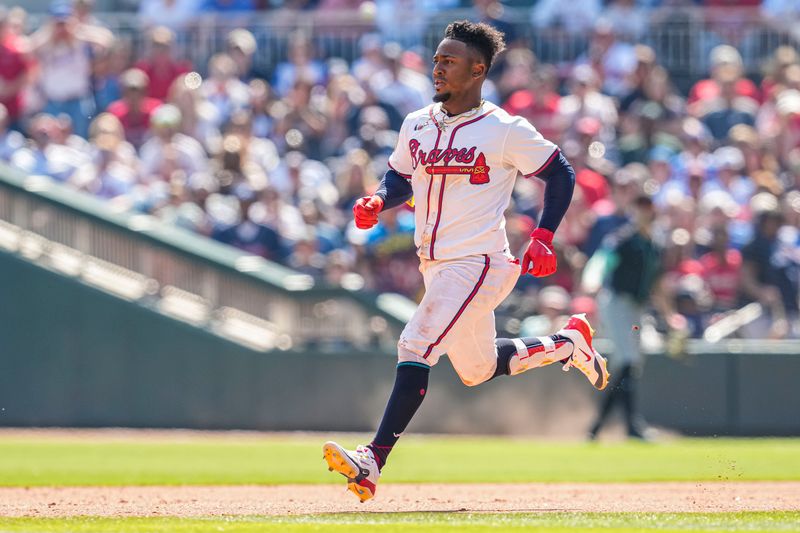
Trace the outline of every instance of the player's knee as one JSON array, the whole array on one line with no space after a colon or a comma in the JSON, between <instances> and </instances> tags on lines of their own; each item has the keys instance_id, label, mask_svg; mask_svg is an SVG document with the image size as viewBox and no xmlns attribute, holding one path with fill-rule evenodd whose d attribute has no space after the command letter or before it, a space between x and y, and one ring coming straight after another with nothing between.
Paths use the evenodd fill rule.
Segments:
<instances>
[{"instance_id":1,"label":"player's knee","mask_svg":"<svg viewBox=\"0 0 800 533\"><path fill-rule=\"evenodd\" d=\"M458 372L459 377L464 385L470 387L474 387L479 385L489 380L494 373L487 374L486 372L476 373L464 373Z\"/></svg>"},{"instance_id":2,"label":"player's knee","mask_svg":"<svg viewBox=\"0 0 800 533\"><path fill-rule=\"evenodd\" d=\"M479 380L474 380L467 378L461 377L461 380L463 384L469 387L474 387L479 385L485 381L486 380L477 381Z\"/></svg>"},{"instance_id":3,"label":"player's knee","mask_svg":"<svg viewBox=\"0 0 800 533\"><path fill-rule=\"evenodd\" d=\"M411 343L406 342L401 338L397 345L398 363L409 362L414 362L428 365L429 366L433 366L438 359L434 357L425 357L424 351L420 350Z\"/></svg>"}]
</instances>

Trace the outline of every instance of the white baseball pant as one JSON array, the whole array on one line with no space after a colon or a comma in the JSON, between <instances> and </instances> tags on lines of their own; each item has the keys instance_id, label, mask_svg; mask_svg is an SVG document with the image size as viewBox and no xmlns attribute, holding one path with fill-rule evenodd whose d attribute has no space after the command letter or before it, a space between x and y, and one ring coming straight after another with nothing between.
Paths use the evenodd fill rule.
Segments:
<instances>
[{"instance_id":1,"label":"white baseball pant","mask_svg":"<svg viewBox=\"0 0 800 533\"><path fill-rule=\"evenodd\" d=\"M518 263L509 253L500 252L491 254L470 256L449 260L437 260L421 259L420 270L423 275L426 292L417 310L402 332L398 344L398 355L400 362L416 362L432 366L436 364L442 354L446 353L460 378L467 386L475 386L489 379L495 372L497 360L495 341L496 334L494 310L509 294L518 280L521 271Z\"/></svg>"}]
</instances>

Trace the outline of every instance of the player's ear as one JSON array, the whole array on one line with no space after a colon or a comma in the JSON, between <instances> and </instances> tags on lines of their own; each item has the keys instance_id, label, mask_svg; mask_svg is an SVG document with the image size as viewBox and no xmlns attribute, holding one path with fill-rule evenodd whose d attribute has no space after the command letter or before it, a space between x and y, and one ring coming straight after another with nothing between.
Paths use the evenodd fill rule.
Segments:
<instances>
[{"instance_id":1,"label":"player's ear","mask_svg":"<svg viewBox=\"0 0 800 533\"><path fill-rule=\"evenodd\" d=\"M472 70L472 74L473 78L479 78L485 74L487 69L486 64L479 62L474 64Z\"/></svg>"}]
</instances>

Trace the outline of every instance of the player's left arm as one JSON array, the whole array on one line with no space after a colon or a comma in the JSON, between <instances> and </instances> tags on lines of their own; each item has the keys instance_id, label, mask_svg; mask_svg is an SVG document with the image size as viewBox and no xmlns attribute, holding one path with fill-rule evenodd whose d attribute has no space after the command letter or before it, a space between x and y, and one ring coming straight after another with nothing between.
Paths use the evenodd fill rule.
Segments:
<instances>
[{"instance_id":1,"label":"player's left arm","mask_svg":"<svg viewBox=\"0 0 800 533\"><path fill-rule=\"evenodd\" d=\"M575 171L555 144L547 140L528 122L518 116L509 129L504 148L504 154L507 161L521 171L527 178L536 177L545 181L544 204L538 227L531 233L531 239L521 264L523 274L530 273L537 277L552 275L557 269L557 261L552 241L555 233L571 202L575 181Z\"/></svg>"},{"instance_id":2,"label":"player's left arm","mask_svg":"<svg viewBox=\"0 0 800 533\"><path fill-rule=\"evenodd\" d=\"M570 204L575 184L575 171L560 151L556 147L553 159L535 176L545 181L544 201L543 210L538 227L531 233L531 240L522 261L522 274L529 273L536 277L543 277L553 274L557 269L557 261L555 252L553 248L553 237Z\"/></svg>"}]
</instances>

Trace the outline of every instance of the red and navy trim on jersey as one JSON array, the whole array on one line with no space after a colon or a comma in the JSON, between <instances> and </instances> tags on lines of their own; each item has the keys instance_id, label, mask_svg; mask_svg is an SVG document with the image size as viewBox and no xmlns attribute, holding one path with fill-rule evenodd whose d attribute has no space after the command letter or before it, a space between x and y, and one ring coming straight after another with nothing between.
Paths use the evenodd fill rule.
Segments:
<instances>
[{"instance_id":1,"label":"red and navy trim on jersey","mask_svg":"<svg viewBox=\"0 0 800 533\"><path fill-rule=\"evenodd\" d=\"M436 237L436 234L441 217L444 191L446 183L447 175L443 175L442 177L438 202L437 218L432 231L431 240L429 251L429 255L431 260L435 260L434 250ZM432 175L431 182L433 178Z\"/></svg>"},{"instance_id":2,"label":"red and navy trim on jersey","mask_svg":"<svg viewBox=\"0 0 800 533\"><path fill-rule=\"evenodd\" d=\"M528 174L525 174L524 177L527 178L533 177L539 174L544 170L557 158L560 153L560 151L557 147L554 151L546 161L540 168L533 172Z\"/></svg>"},{"instance_id":3,"label":"red and navy trim on jersey","mask_svg":"<svg viewBox=\"0 0 800 533\"><path fill-rule=\"evenodd\" d=\"M412 175L399 172L391 163L392 162L388 162L387 164L389 168L393 170L396 173L407 180L411 180L412 179Z\"/></svg>"},{"instance_id":4,"label":"red and navy trim on jersey","mask_svg":"<svg viewBox=\"0 0 800 533\"><path fill-rule=\"evenodd\" d=\"M484 281L490 267L490 259L488 255L484 254L483 256L485 262L484 267L474 287L459 309L455 316L434 343L430 344L423 356L426 360L434 348L441 343L441 342L463 313L469 304L474 298Z\"/></svg>"}]
</instances>

